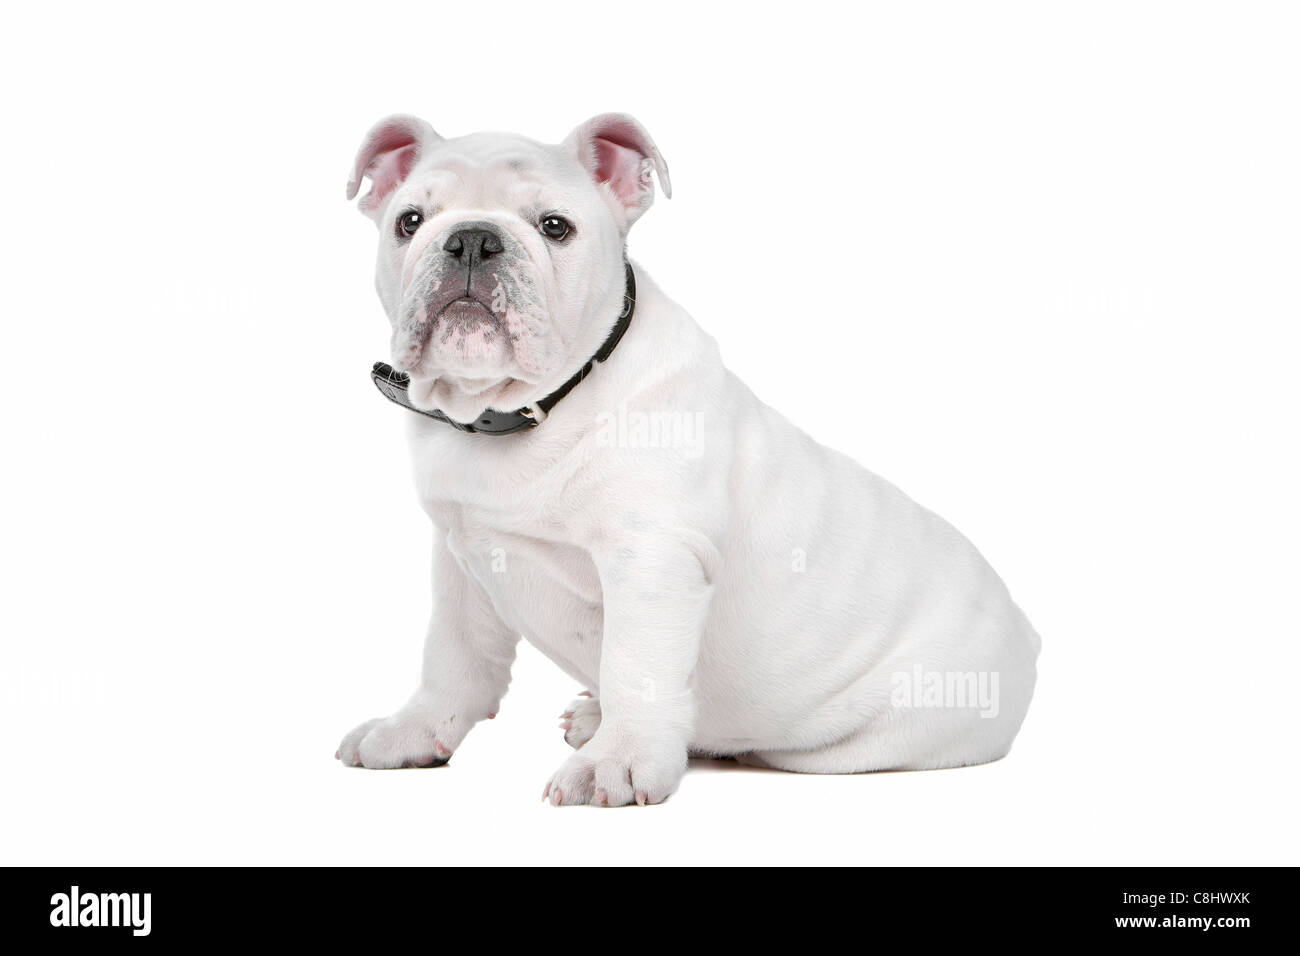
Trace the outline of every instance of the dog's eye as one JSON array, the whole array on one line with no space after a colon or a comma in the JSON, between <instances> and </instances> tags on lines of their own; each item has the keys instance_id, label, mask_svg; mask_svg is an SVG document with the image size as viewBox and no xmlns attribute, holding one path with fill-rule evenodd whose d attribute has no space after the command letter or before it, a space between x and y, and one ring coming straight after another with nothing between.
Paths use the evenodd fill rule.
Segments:
<instances>
[{"instance_id":1,"label":"dog's eye","mask_svg":"<svg viewBox=\"0 0 1300 956\"><path fill-rule=\"evenodd\" d=\"M539 230L547 237L558 241L564 239L572 228L570 223L562 217L551 215L542 219L539 224Z\"/></svg>"},{"instance_id":2,"label":"dog's eye","mask_svg":"<svg viewBox=\"0 0 1300 956\"><path fill-rule=\"evenodd\" d=\"M419 228L423 221L422 215L418 212L412 210L405 213L397 219L396 231L398 236L402 238L411 238Z\"/></svg>"}]
</instances>

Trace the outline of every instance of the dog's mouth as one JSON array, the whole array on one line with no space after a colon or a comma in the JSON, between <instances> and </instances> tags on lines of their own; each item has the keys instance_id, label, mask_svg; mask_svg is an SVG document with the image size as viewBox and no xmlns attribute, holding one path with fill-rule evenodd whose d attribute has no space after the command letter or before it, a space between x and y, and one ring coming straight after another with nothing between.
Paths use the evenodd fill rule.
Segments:
<instances>
[{"instance_id":1,"label":"dog's mouth","mask_svg":"<svg viewBox=\"0 0 1300 956\"><path fill-rule=\"evenodd\" d=\"M506 316L495 311L490 304L471 292L463 289L438 301L423 300L413 308L412 322L398 333L393 364L396 369L410 375L413 380L445 378L449 381L460 380L481 388L485 382L500 383L513 369L514 344L507 328Z\"/></svg>"},{"instance_id":2,"label":"dog's mouth","mask_svg":"<svg viewBox=\"0 0 1300 956\"><path fill-rule=\"evenodd\" d=\"M488 304L475 297L467 295L462 295L443 306L436 314L437 319L448 319L454 322L476 323L481 322L499 323L501 320Z\"/></svg>"},{"instance_id":3,"label":"dog's mouth","mask_svg":"<svg viewBox=\"0 0 1300 956\"><path fill-rule=\"evenodd\" d=\"M432 271L417 274L403 295L401 319L395 324L392 344L393 368L410 375L413 382L439 380L449 388L461 387L470 394L483 393L485 383L493 383L487 392L509 383L522 387L522 383L538 380L550 371L544 350L551 345L548 323L532 277L523 271L510 269L504 264L491 270L475 268L471 276ZM411 389L411 399L418 401L417 390Z\"/></svg>"}]
</instances>

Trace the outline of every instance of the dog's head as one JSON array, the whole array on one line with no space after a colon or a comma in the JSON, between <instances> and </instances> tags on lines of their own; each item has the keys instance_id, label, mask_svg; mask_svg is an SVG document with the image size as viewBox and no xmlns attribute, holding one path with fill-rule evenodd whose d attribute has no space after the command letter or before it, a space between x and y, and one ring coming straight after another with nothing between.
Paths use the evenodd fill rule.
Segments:
<instances>
[{"instance_id":1,"label":"dog's head","mask_svg":"<svg viewBox=\"0 0 1300 956\"><path fill-rule=\"evenodd\" d=\"M366 176L372 185L358 205L380 228L376 286L392 325L392 365L411 376L411 401L466 422L486 408L509 410L528 404L564 381L599 348L622 307L624 242L631 225L653 203L656 172L666 195L672 195L667 167L647 132L631 116L604 113L579 126L559 145L542 144L514 134L480 133L444 140L425 120L403 115L391 116L371 128L357 154L346 193L352 199Z\"/></svg>"}]
</instances>

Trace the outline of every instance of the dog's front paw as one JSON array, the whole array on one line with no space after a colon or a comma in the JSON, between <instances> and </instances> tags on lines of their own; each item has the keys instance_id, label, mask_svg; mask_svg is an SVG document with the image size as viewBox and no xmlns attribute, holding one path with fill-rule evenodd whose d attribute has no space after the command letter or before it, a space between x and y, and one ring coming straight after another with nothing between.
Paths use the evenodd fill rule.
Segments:
<instances>
[{"instance_id":1,"label":"dog's front paw","mask_svg":"<svg viewBox=\"0 0 1300 956\"><path fill-rule=\"evenodd\" d=\"M561 716L565 742L576 750L581 748L594 737L600 725L602 715L598 699L590 696L589 692L584 692L584 696L580 697L571 703L566 711Z\"/></svg>"},{"instance_id":2,"label":"dog's front paw","mask_svg":"<svg viewBox=\"0 0 1300 956\"><path fill-rule=\"evenodd\" d=\"M686 747L642 738L623 738L597 733L581 750L571 755L547 785L544 796L555 805L593 804L599 806L619 806L635 803L641 805L660 803L675 791L687 765Z\"/></svg>"},{"instance_id":3,"label":"dog's front paw","mask_svg":"<svg viewBox=\"0 0 1300 956\"><path fill-rule=\"evenodd\" d=\"M370 720L358 726L343 738L336 755L345 766L359 766L371 769L391 769L441 766L449 760L456 742L452 735L422 714L400 712L388 718Z\"/></svg>"}]
</instances>

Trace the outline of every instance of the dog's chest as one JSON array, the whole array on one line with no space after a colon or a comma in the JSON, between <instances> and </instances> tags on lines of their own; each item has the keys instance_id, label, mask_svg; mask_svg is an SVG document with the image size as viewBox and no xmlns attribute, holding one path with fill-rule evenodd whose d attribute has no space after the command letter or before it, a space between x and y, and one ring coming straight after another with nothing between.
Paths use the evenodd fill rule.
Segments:
<instances>
[{"instance_id":1,"label":"dog's chest","mask_svg":"<svg viewBox=\"0 0 1300 956\"><path fill-rule=\"evenodd\" d=\"M482 589L498 619L572 674L593 687L599 663L603 618L602 587L590 551L575 543L576 529L590 522L590 496L574 491L585 459L582 454L562 454L536 443L514 443L508 436L462 446L459 435L421 421L414 428L417 491L425 511L441 531L448 551L470 580ZM551 433L562 446L566 435Z\"/></svg>"},{"instance_id":2,"label":"dog's chest","mask_svg":"<svg viewBox=\"0 0 1300 956\"><path fill-rule=\"evenodd\" d=\"M571 673L590 677L598 662L603 620L601 584L594 563L585 549L502 527L464 512L443 524L448 550L473 581L482 587L500 619Z\"/></svg>"}]
</instances>

